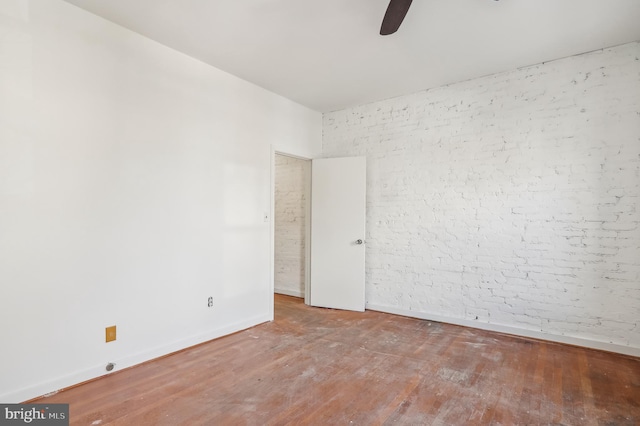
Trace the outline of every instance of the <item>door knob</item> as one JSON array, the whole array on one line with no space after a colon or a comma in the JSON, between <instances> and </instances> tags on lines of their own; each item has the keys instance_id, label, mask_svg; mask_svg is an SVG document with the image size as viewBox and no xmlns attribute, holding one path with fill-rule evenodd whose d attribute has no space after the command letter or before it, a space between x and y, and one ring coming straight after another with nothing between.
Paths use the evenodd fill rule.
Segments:
<instances>
[{"instance_id":1,"label":"door knob","mask_svg":"<svg viewBox=\"0 0 640 426\"><path fill-rule=\"evenodd\" d=\"M357 239L355 243L358 245L359 245L363 244L363 240L361 239Z\"/></svg>"}]
</instances>

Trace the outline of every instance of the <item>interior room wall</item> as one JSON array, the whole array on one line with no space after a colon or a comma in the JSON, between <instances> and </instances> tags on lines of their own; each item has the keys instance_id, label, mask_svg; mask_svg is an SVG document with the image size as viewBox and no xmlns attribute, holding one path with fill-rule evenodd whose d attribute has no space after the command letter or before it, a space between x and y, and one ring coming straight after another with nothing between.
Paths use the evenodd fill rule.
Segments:
<instances>
[{"instance_id":1,"label":"interior room wall","mask_svg":"<svg viewBox=\"0 0 640 426\"><path fill-rule=\"evenodd\" d=\"M335 112L324 114L323 155L327 157L364 155L368 159L366 293L368 308L563 341L640 355L640 43L633 43Z\"/></svg>"},{"instance_id":2,"label":"interior room wall","mask_svg":"<svg viewBox=\"0 0 640 426\"><path fill-rule=\"evenodd\" d=\"M308 198L307 189L310 161L283 155L275 155L275 243L274 288L276 293L284 294L299 297L304 297L305 289L305 258L306 236L306 210Z\"/></svg>"},{"instance_id":3,"label":"interior room wall","mask_svg":"<svg viewBox=\"0 0 640 426\"><path fill-rule=\"evenodd\" d=\"M309 158L320 153L322 115L58 0L3 0L0 4L0 258L2 349L0 353L0 402L19 402L104 374L107 362L116 362L116 370L271 319L273 296L270 277L270 223L264 215L271 211L271 151L274 147ZM105 344L105 327L117 325L117 341ZM213 296L213 307L208 308L208 298Z\"/></svg>"}]
</instances>

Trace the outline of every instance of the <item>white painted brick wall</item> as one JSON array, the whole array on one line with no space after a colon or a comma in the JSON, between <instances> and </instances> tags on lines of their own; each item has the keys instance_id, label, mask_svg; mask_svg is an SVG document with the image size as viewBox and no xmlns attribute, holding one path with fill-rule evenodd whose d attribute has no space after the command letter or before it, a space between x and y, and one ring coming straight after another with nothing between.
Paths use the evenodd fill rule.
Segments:
<instances>
[{"instance_id":1,"label":"white painted brick wall","mask_svg":"<svg viewBox=\"0 0 640 426\"><path fill-rule=\"evenodd\" d=\"M304 296L305 286L305 210L307 197L306 192L307 174L310 166L308 161L281 155L276 155L275 168L275 229L274 233L275 249L275 263L274 286L276 292L297 296Z\"/></svg>"},{"instance_id":2,"label":"white painted brick wall","mask_svg":"<svg viewBox=\"0 0 640 426\"><path fill-rule=\"evenodd\" d=\"M367 226L366 295L369 304L505 326L640 348L640 42L616 47L323 115L323 156L328 157L363 155L367 157Z\"/></svg>"}]
</instances>

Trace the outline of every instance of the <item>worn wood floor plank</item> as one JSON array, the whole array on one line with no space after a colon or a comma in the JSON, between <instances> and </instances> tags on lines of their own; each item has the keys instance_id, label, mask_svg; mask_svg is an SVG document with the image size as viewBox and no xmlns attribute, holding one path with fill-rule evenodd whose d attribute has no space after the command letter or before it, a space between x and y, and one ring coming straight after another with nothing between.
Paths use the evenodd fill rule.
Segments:
<instances>
[{"instance_id":1,"label":"worn wood floor plank","mask_svg":"<svg viewBox=\"0 0 640 426\"><path fill-rule=\"evenodd\" d=\"M529 424L640 425L640 359L631 357L374 312L359 313L306 307L300 299L276 295L275 321L164 357L49 396L36 402L69 402L72 425L194 425L217 424L250 425L350 424L453 425Z\"/></svg>"}]
</instances>

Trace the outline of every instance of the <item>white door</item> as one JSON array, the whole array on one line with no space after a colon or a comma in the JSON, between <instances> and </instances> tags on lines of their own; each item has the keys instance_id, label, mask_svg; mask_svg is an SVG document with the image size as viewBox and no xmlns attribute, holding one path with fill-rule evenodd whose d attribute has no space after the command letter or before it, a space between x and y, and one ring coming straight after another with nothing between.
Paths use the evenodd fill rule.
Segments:
<instances>
[{"instance_id":1,"label":"white door","mask_svg":"<svg viewBox=\"0 0 640 426\"><path fill-rule=\"evenodd\" d=\"M366 162L364 157L350 157L312 160L311 199L311 244L310 305L314 306L359 311L365 311L365 243Z\"/></svg>"}]
</instances>

